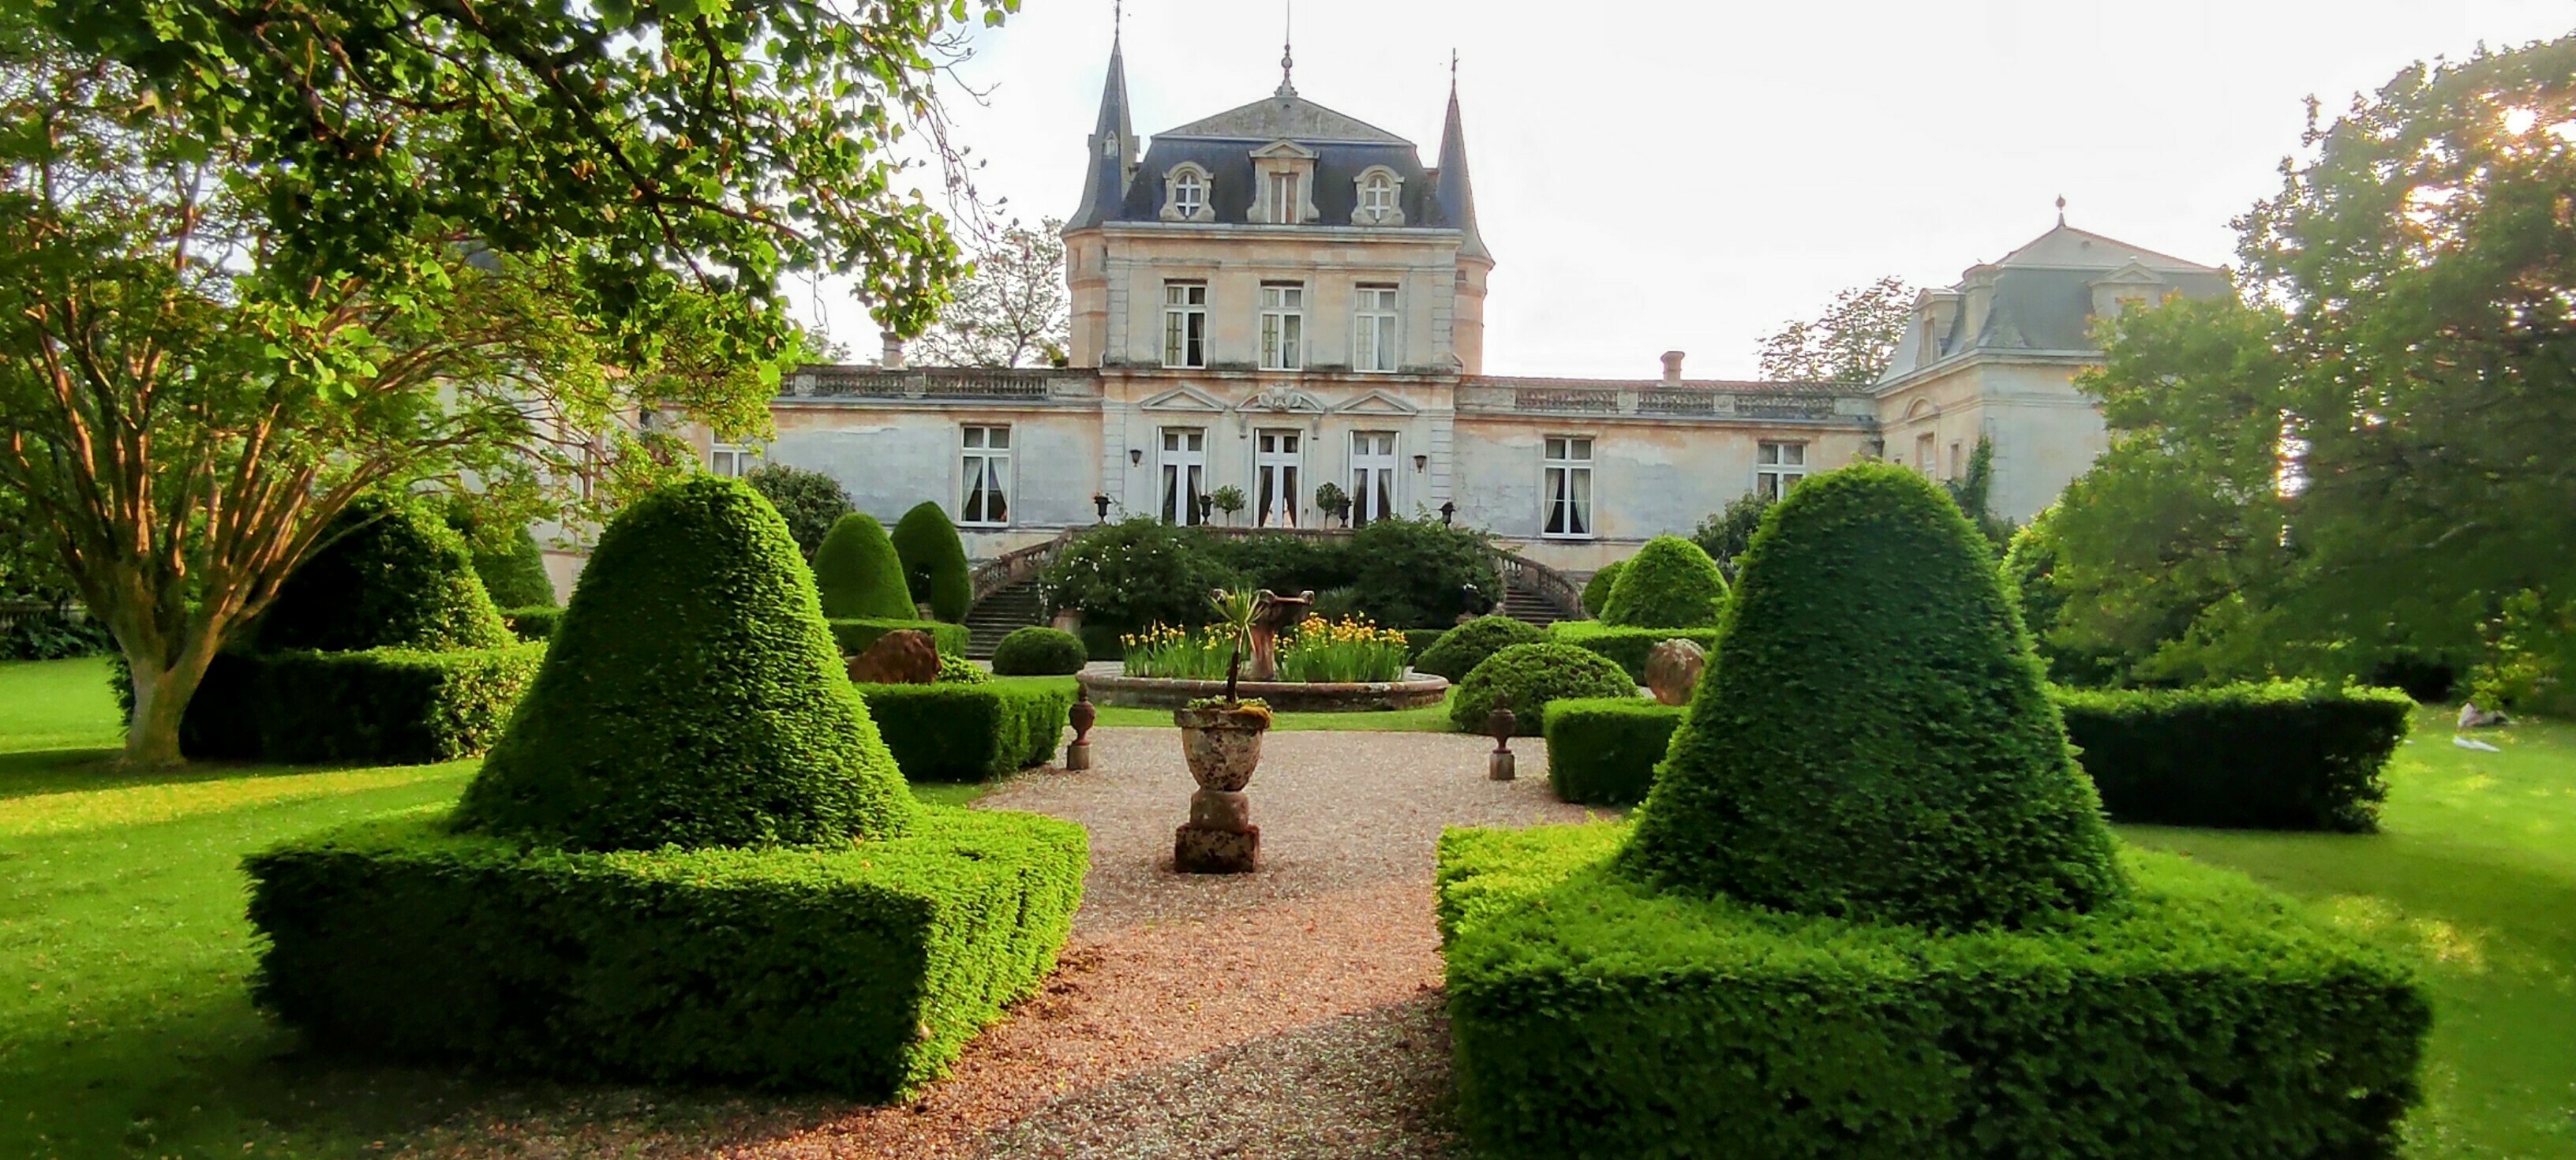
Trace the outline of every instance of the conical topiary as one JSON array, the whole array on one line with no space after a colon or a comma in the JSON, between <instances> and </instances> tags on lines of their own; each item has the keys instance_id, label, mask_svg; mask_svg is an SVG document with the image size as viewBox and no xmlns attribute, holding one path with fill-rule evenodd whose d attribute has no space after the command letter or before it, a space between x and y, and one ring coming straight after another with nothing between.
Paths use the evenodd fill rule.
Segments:
<instances>
[{"instance_id":1,"label":"conical topiary","mask_svg":"<svg viewBox=\"0 0 2576 1160\"><path fill-rule=\"evenodd\" d=\"M552 637L546 661L459 808L465 824L579 850L834 842L899 834L912 816L914 799L847 677L788 529L773 508L740 481L701 474L658 490L623 511L606 529Z\"/></svg>"},{"instance_id":2,"label":"conical topiary","mask_svg":"<svg viewBox=\"0 0 2576 1160\"><path fill-rule=\"evenodd\" d=\"M900 560L883 526L870 515L854 512L838 520L815 554L812 568L823 614L831 619L868 618L917 619L918 611L910 595Z\"/></svg>"},{"instance_id":3,"label":"conical topiary","mask_svg":"<svg viewBox=\"0 0 2576 1160\"><path fill-rule=\"evenodd\" d=\"M1601 616L1618 577L1626 568L1628 561L1623 559L1603 566L1588 579L1581 590L1579 600L1586 614L1597 619Z\"/></svg>"},{"instance_id":4,"label":"conical topiary","mask_svg":"<svg viewBox=\"0 0 2576 1160\"><path fill-rule=\"evenodd\" d=\"M498 647L515 641L476 574L466 540L420 500L407 496L367 495L352 501L329 523L318 548L288 578L258 625L256 644L263 651L296 650L344 651L386 647L432 650Z\"/></svg>"},{"instance_id":5,"label":"conical topiary","mask_svg":"<svg viewBox=\"0 0 2576 1160\"><path fill-rule=\"evenodd\" d=\"M1947 497L1920 476L1893 465L1865 464L1810 478L1771 511L1746 554L1715 656L1643 808L1624 866L1666 888L1715 893L1802 913L1953 928L2028 925L2111 901L2124 891L2094 788L2074 764L2026 634L2002 587L1984 541Z\"/></svg>"},{"instance_id":6,"label":"conical topiary","mask_svg":"<svg viewBox=\"0 0 2576 1160\"><path fill-rule=\"evenodd\" d=\"M906 512L889 536L905 573L910 600L929 605L936 619L952 623L963 622L973 601L972 578L968 559L957 529L938 503L925 501Z\"/></svg>"},{"instance_id":7,"label":"conical topiary","mask_svg":"<svg viewBox=\"0 0 2576 1160\"><path fill-rule=\"evenodd\" d=\"M1599 616L1604 623L1617 626L1664 628L1710 627L1718 624L1728 597L1727 585L1715 562L1693 540L1669 535L1653 538L1621 569Z\"/></svg>"}]
</instances>

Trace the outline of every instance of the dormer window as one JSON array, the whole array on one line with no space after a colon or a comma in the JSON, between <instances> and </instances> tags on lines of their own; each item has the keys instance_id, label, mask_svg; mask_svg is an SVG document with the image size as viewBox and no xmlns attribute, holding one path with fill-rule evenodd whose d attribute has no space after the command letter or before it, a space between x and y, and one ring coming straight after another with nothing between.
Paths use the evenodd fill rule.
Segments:
<instances>
[{"instance_id":1,"label":"dormer window","mask_svg":"<svg viewBox=\"0 0 2576 1160\"><path fill-rule=\"evenodd\" d=\"M1269 224L1298 224L1317 220L1313 187L1316 153L1291 141L1281 140L1251 152L1255 173L1255 198L1246 219L1251 222Z\"/></svg>"},{"instance_id":2,"label":"dormer window","mask_svg":"<svg viewBox=\"0 0 2576 1160\"><path fill-rule=\"evenodd\" d=\"M1404 225L1404 215L1399 206L1401 179L1390 169L1384 166L1372 166L1358 177L1356 202L1352 217L1354 225Z\"/></svg>"},{"instance_id":3,"label":"dormer window","mask_svg":"<svg viewBox=\"0 0 2576 1160\"><path fill-rule=\"evenodd\" d=\"M1271 221L1275 224L1294 224L1296 220L1296 210L1300 202L1300 175L1292 172L1275 172L1269 175L1269 204L1273 214Z\"/></svg>"},{"instance_id":4,"label":"dormer window","mask_svg":"<svg viewBox=\"0 0 2576 1160\"><path fill-rule=\"evenodd\" d=\"M1165 177L1165 201L1160 216L1164 221L1209 222L1215 219L1210 205L1212 189L1212 175L1195 163L1185 162L1172 168Z\"/></svg>"}]
</instances>

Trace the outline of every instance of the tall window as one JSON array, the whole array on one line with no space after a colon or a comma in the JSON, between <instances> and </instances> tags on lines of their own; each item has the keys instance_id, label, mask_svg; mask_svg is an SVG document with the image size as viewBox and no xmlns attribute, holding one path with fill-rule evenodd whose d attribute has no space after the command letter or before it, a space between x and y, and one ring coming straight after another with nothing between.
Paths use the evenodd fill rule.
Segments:
<instances>
[{"instance_id":1,"label":"tall window","mask_svg":"<svg viewBox=\"0 0 2576 1160\"><path fill-rule=\"evenodd\" d=\"M1568 437L1545 438L1544 503L1543 535L1555 537L1588 537L1592 535L1592 476L1593 440L1589 437Z\"/></svg>"},{"instance_id":2,"label":"tall window","mask_svg":"<svg viewBox=\"0 0 2576 1160\"><path fill-rule=\"evenodd\" d=\"M996 526L1009 523L1008 493L1011 486L1011 428L1007 426L967 426L962 428L961 499L958 522L962 525Z\"/></svg>"},{"instance_id":3,"label":"tall window","mask_svg":"<svg viewBox=\"0 0 2576 1160\"><path fill-rule=\"evenodd\" d=\"M1937 469L1935 434L1927 432L1916 436L1916 465L1920 473L1928 478L1934 477Z\"/></svg>"},{"instance_id":4,"label":"tall window","mask_svg":"<svg viewBox=\"0 0 2576 1160\"><path fill-rule=\"evenodd\" d=\"M1397 471L1397 433L1358 431L1351 434L1351 483L1349 493L1353 502L1352 524L1356 527L1394 514Z\"/></svg>"},{"instance_id":5,"label":"tall window","mask_svg":"<svg viewBox=\"0 0 2576 1160\"><path fill-rule=\"evenodd\" d=\"M740 477L750 469L750 449L737 445L715 444L710 447L707 466L712 474L728 477Z\"/></svg>"},{"instance_id":6,"label":"tall window","mask_svg":"<svg viewBox=\"0 0 2576 1160\"><path fill-rule=\"evenodd\" d=\"M1199 368L1205 366L1206 309L1209 289L1204 282L1166 282L1165 290L1163 365L1170 367Z\"/></svg>"},{"instance_id":7,"label":"tall window","mask_svg":"<svg viewBox=\"0 0 2576 1160\"><path fill-rule=\"evenodd\" d=\"M1946 478L1955 480L1964 478L1966 463L1963 445L1960 441L1953 441L1949 444L1948 455L1948 473Z\"/></svg>"},{"instance_id":8,"label":"tall window","mask_svg":"<svg viewBox=\"0 0 2576 1160\"><path fill-rule=\"evenodd\" d=\"M1383 172L1371 173L1360 187L1360 207L1366 220L1381 223L1394 215L1396 190L1393 180Z\"/></svg>"},{"instance_id":9,"label":"tall window","mask_svg":"<svg viewBox=\"0 0 2576 1160\"><path fill-rule=\"evenodd\" d=\"M1365 371L1396 371L1399 352L1398 333L1397 288L1393 286L1364 284L1357 287L1356 328L1353 365L1355 369Z\"/></svg>"},{"instance_id":10,"label":"tall window","mask_svg":"<svg viewBox=\"0 0 2576 1160\"><path fill-rule=\"evenodd\" d=\"M1275 172L1270 175L1269 186L1272 222L1276 224L1293 224L1299 221L1300 195L1299 175L1293 172Z\"/></svg>"},{"instance_id":11,"label":"tall window","mask_svg":"<svg viewBox=\"0 0 2576 1160\"><path fill-rule=\"evenodd\" d=\"M1184 169L1175 176L1172 191L1173 209L1184 219L1194 217L1204 209L1206 204L1206 187L1198 172Z\"/></svg>"},{"instance_id":12,"label":"tall window","mask_svg":"<svg viewBox=\"0 0 2576 1160\"><path fill-rule=\"evenodd\" d=\"M1757 451L1756 493L1768 500L1779 500L1806 475L1806 444L1760 442Z\"/></svg>"},{"instance_id":13,"label":"tall window","mask_svg":"<svg viewBox=\"0 0 2576 1160\"><path fill-rule=\"evenodd\" d=\"M1261 368L1272 370L1296 370L1302 367L1302 332L1304 299L1304 286L1298 283L1265 283L1261 288Z\"/></svg>"},{"instance_id":14,"label":"tall window","mask_svg":"<svg viewBox=\"0 0 2576 1160\"><path fill-rule=\"evenodd\" d=\"M1170 524L1197 525L1203 520L1199 499L1205 490L1206 453L1204 428L1163 428L1161 432L1160 475L1160 517Z\"/></svg>"},{"instance_id":15,"label":"tall window","mask_svg":"<svg viewBox=\"0 0 2576 1160\"><path fill-rule=\"evenodd\" d=\"M1300 432L1292 429L1262 429L1257 432L1255 460L1256 480L1255 497L1256 525L1263 527L1298 527L1299 494L1302 439Z\"/></svg>"}]
</instances>

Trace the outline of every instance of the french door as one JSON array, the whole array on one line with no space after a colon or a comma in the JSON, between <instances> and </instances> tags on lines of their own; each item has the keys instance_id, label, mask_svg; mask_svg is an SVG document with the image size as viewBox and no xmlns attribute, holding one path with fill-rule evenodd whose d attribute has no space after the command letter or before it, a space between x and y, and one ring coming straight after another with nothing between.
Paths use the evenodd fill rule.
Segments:
<instances>
[{"instance_id":1,"label":"french door","mask_svg":"<svg viewBox=\"0 0 2576 1160\"><path fill-rule=\"evenodd\" d=\"M1350 458L1351 480L1349 491L1353 504L1351 524L1355 527L1394 515L1396 510L1397 436L1395 432L1352 432Z\"/></svg>"},{"instance_id":2,"label":"french door","mask_svg":"<svg viewBox=\"0 0 2576 1160\"><path fill-rule=\"evenodd\" d=\"M1255 495L1256 527L1298 527L1300 472L1302 461L1302 432L1291 429L1262 429L1257 432L1255 463Z\"/></svg>"},{"instance_id":3,"label":"french door","mask_svg":"<svg viewBox=\"0 0 2576 1160\"><path fill-rule=\"evenodd\" d=\"M1160 518L1169 523L1188 525L1200 524L1203 518L1199 500L1205 489L1206 463L1206 432L1204 428L1163 428L1161 432L1162 445L1158 460L1160 471Z\"/></svg>"}]
</instances>

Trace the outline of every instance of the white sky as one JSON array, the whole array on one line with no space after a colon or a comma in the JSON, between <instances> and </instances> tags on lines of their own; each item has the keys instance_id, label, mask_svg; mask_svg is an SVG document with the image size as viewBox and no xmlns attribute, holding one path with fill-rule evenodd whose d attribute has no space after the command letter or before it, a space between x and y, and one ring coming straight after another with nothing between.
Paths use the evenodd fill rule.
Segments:
<instances>
[{"instance_id":1,"label":"white sky","mask_svg":"<svg viewBox=\"0 0 2576 1160\"><path fill-rule=\"evenodd\" d=\"M1759 338L1787 318L1813 315L1838 289L1889 274L1943 286L2050 227L2062 193L2071 224L2196 261L2233 264L2231 219L2278 189L2280 160L2297 148L2309 94L2335 111L2411 62L2562 35L2576 25L2576 5L2563 0L1961 0L1949 3L1765 2L1526 3L1516 0L1302 0L1296 4L1296 85L1302 96L1408 138L1434 162L1454 46L1481 231L1497 259L1486 309L1486 373L1653 377L1664 349L1687 350L1691 377L1752 377ZM1027 0L1023 14L985 35L962 75L991 92L987 108L956 102L961 139L986 161L978 183L1022 219L1068 215L1077 197L1110 42L1110 0ZM1125 47L1134 127L1142 137L1264 96L1278 83L1280 0L1126 0ZM874 327L845 291L791 285L795 309L867 358L877 348Z\"/></svg>"}]
</instances>

